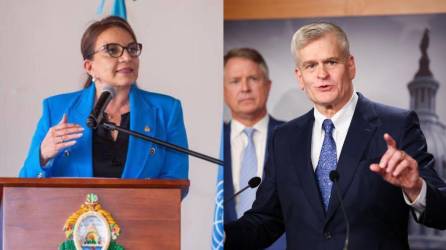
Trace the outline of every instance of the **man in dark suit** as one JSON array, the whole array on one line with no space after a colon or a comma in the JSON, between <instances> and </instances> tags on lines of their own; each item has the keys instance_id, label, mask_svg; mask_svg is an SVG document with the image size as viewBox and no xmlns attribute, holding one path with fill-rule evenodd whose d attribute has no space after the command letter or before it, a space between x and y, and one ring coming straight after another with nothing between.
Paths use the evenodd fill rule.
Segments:
<instances>
[{"instance_id":1,"label":"man in dark suit","mask_svg":"<svg viewBox=\"0 0 446 250\"><path fill-rule=\"evenodd\" d=\"M224 189L225 202L224 207L224 221L227 223L235 220L251 207L255 197L256 188L247 190L234 199L229 199L235 192L247 186L249 179L256 176L263 177L266 150L274 127L284 123L268 115L266 104L271 86L271 81L269 77L267 64L259 52L250 48L237 48L229 51L224 58L224 92L225 102L230 109L232 118L230 122L224 124L224 176L225 180ZM280 250L285 248L285 239L283 237L267 249L275 249Z\"/></svg>"},{"instance_id":2,"label":"man in dark suit","mask_svg":"<svg viewBox=\"0 0 446 250\"><path fill-rule=\"evenodd\" d=\"M334 192L338 192L343 200L350 224L349 249L365 250L380 249L390 250L409 249L407 235L409 213L413 214L419 223L439 229L446 229L446 186L433 169L434 159L427 151L426 142L415 113L387 106L373 102L354 90L352 82L356 72L355 60L349 51L348 40L343 30L337 26L329 23L313 23L300 28L294 35L292 41L292 50L296 63L295 73L300 87L314 104L314 110L276 129L271 139L265 177L259 188L252 209L237 221L225 226L226 238L225 249L259 249L269 244L285 231L287 235L287 249L342 249L346 235L346 223L341 210L340 203ZM334 169L339 173L338 188L329 180L329 175Z\"/></svg>"}]
</instances>

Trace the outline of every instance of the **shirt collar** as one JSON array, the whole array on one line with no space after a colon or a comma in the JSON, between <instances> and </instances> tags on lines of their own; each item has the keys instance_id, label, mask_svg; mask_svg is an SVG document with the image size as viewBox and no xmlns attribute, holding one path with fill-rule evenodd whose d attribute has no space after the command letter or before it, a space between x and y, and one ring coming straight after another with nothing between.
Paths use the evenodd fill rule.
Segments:
<instances>
[{"instance_id":1,"label":"shirt collar","mask_svg":"<svg viewBox=\"0 0 446 250\"><path fill-rule=\"evenodd\" d=\"M331 119L333 123L335 128L339 128L340 126L346 122L350 121L353 116L358 99L358 94L354 91L353 90L353 94L349 101L337 112L336 112L334 116L330 118ZM316 107L314 107L315 126L319 128L322 128L322 124L325 119L330 119L326 117L323 114L318 111Z\"/></svg>"},{"instance_id":2,"label":"shirt collar","mask_svg":"<svg viewBox=\"0 0 446 250\"><path fill-rule=\"evenodd\" d=\"M238 121L233 119L232 121L231 119L231 140L241 135L246 127L246 126L241 123ZM269 115L265 115L262 119L257 122L252 128L255 128L256 132L266 134L267 132L269 120Z\"/></svg>"}]
</instances>

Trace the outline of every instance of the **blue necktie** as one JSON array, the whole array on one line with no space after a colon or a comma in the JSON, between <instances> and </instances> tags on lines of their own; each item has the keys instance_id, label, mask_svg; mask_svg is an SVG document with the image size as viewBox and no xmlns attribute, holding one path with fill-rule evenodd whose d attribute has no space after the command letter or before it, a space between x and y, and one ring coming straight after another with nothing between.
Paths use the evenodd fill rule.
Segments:
<instances>
[{"instance_id":1,"label":"blue necktie","mask_svg":"<svg viewBox=\"0 0 446 250\"><path fill-rule=\"evenodd\" d=\"M240 175L239 188L241 189L247 186L250 179L257 176L257 159L255 147L253 137L255 129L251 128L245 128L243 131L246 135L248 139L248 143L244 151L242 160L241 164ZM252 207L252 204L255 199L256 189L249 188L241 193L239 199L238 205L236 210L238 218L242 216L244 212Z\"/></svg>"},{"instance_id":2,"label":"blue necktie","mask_svg":"<svg viewBox=\"0 0 446 250\"><path fill-rule=\"evenodd\" d=\"M318 164L316 169L316 173L321 194L325 210L327 210L330 198L332 186L332 182L329 178L329 174L331 171L336 169L337 160L336 151L336 145L334 140L332 134L334 127L333 122L329 119L324 119L322 126L325 132L324 140L322 146Z\"/></svg>"}]
</instances>

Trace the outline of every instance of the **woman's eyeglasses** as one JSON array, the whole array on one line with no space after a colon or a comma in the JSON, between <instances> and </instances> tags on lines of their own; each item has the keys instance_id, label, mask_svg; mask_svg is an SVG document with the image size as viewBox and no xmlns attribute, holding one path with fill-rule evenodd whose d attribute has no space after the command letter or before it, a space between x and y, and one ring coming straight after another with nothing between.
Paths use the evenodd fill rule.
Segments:
<instances>
[{"instance_id":1,"label":"woman's eyeglasses","mask_svg":"<svg viewBox=\"0 0 446 250\"><path fill-rule=\"evenodd\" d=\"M109 55L114 58L118 58L122 56L124 52L124 50L127 50L128 54L132 57L137 57L141 54L142 48L142 44L138 43L131 43L129 44L125 47L119 44L115 43L110 43L102 46L98 49L89 55L89 57L93 55L98 52L103 51L107 53Z\"/></svg>"}]
</instances>

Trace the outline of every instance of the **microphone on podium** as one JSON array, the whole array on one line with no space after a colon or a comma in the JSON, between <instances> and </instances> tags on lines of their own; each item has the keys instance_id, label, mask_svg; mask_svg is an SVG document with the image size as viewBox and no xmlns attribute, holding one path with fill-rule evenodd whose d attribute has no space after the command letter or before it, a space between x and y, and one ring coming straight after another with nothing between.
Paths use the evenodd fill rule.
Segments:
<instances>
[{"instance_id":1,"label":"microphone on podium","mask_svg":"<svg viewBox=\"0 0 446 250\"><path fill-rule=\"evenodd\" d=\"M338 181L340 177L338 171L334 170L333 170L329 173L329 177L330 179L333 183L335 187L334 192L336 194L337 198L339 201L340 205L343 215L346 225L346 236L343 250L348 250L349 241L350 227L348 217L345 209L343 200L341 196L339 188Z\"/></svg>"},{"instance_id":2,"label":"microphone on podium","mask_svg":"<svg viewBox=\"0 0 446 250\"><path fill-rule=\"evenodd\" d=\"M241 193L245 191L246 189L251 188L255 188L260 185L261 181L261 178L256 176L255 176L248 181L248 185L246 186L242 189L237 192L229 198L225 200L224 199L224 203L231 201L233 199Z\"/></svg>"},{"instance_id":3,"label":"microphone on podium","mask_svg":"<svg viewBox=\"0 0 446 250\"><path fill-rule=\"evenodd\" d=\"M93 109L87 119L87 126L91 128L96 129L102 122L104 118L104 112L107 106L116 94L114 89L112 86L106 85L108 86L105 86Z\"/></svg>"}]
</instances>

